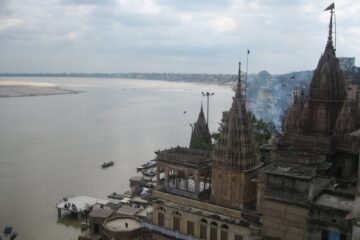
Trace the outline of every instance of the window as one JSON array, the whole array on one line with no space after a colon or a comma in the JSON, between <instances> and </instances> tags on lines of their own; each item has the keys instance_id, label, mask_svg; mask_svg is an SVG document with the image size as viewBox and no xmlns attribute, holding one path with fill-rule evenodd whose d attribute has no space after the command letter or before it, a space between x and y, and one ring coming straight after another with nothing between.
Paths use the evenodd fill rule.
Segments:
<instances>
[{"instance_id":1,"label":"window","mask_svg":"<svg viewBox=\"0 0 360 240\"><path fill-rule=\"evenodd\" d=\"M164 226L164 213L160 212L158 212L158 225L160 226Z\"/></svg>"},{"instance_id":2,"label":"window","mask_svg":"<svg viewBox=\"0 0 360 240\"><path fill-rule=\"evenodd\" d=\"M207 225L205 225L201 224L200 227L200 238L203 239L207 240Z\"/></svg>"},{"instance_id":3,"label":"window","mask_svg":"<svg viewBox=\"0 0 360 240\"><path fill-rule=\"evenodd\" d=\"M201 223L202 224L208 225L206 224L208 223L206 219L203 219L200 221Z\"/></svg>"},{"instance_id":4,"label":"window","mask_svg":"<svg viewBox=\"0 0 360 240\"><path fill-rule=\"evenodd\" d=\"M227 240L228 238L228 232L224 230L222 230L221 233L221 240Z\"/></svg>"},{"instance_id":5,"label":"window","mask_svg":"<svg viewBox=\"0 0 360 240\"><path fill-rule=\"evenodd\" d=\"M94 224L94 234L99 234L99 224Z\"/></svg>"},{"instance_id":6,"label":"window","mask_svg":"<svg viewBox=\"0 0 360 240\"><path fill-rule=\"evenodd\" d=\"M173 229L176 231L180 232L180 218L176 216L174 217L173 218Z\"/></svg>"},{"instance_id":7,"label":"window","mask_svg":"<svg viewBox=\"0 0 360 240\"><path fill-rule=\"evenodd\" d=\"M217 227L216 229L213 225L210 230L210 240L217 240Z\"/></svg>"},{"instance_id":8,"label":"window","mask_svg":"<svg viewBox=\"0 0 360 240\"><path fill-rule=\"evenodd\" d=\"M235 240L243 240L243 236L239 235L236 234L235 236Z\"/></svg>"},{"instance_id":9,"label":"window","mask_svg":"<svg viewBox=\"0 0 360 240\"><path fill-rule=\"evenodd\" d=\"M194 223L190 221L187 221L187 234L193 236L194 236Z\"/></svg>"}]
</instances>

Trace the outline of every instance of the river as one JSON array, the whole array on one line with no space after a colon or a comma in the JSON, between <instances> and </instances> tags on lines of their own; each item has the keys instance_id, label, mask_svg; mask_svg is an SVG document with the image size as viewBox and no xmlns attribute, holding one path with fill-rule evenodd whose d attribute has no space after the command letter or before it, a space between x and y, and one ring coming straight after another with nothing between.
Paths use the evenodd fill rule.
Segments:
<instances>
[{"instance_id":1,"label":"river","mask_svg":"<svg viewBox=\"0 0 360 240\"><path fill-rule=\"evenodd\" d=\"M196 121L202 100L206 110L206 100L201 94L202 90L216 93L210 99L210 116L209 125L211 132L216 131L223 111L229 109L233 94L229 86L223 86L177 82L119 79L81 78L9 78L14 80L56 83L67 88L85 92L78 94L6 98L0 98L0 231L7 225L12 225L19 235L16 239L43 240L58 240L76 239L80 232L79 224L74 218L64 216L59 222L55 206L63 196L74 194L104 198L112 192L123 192L129 189L129 177L136 175L136 166L154 158L154 151L179 145L187 146L190 140L191 129L189 124ZM100 166L104 161L115 161L114 167L102 170ZM10 80L7 78L0 78L0 80Z\"/></svg>"}]
</instances>

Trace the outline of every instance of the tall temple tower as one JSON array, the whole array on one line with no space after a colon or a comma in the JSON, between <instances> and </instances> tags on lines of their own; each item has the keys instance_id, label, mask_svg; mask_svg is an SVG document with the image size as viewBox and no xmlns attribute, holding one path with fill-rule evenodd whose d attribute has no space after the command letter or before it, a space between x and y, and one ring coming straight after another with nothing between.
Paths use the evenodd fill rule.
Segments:
<instances>
[{"instance_id":1,"label":"tall temple tower","mask_svg":"<svg viewBox=\"0 0 360 240\"><path fill-rule=\"evenodd\" d=\"M201 107L199 115L197 120L192 127L192 131L190 143L189 148L194 149L210 150L212 147L211 135L210 134L207 122L206 122L203 110L203 107L201 103Z\"/></svg>"},{"instance_id":2,"label":"tall temple tower","mask_svg":"<svg viewBox=\"0 0 360 240\"><path fill-rule=\"evenodd\" d=\"M242 209L252 207L256 201L256 184L251 180L256 176L257 170L261 165L257 156L257 146L254 140L253 134L253 130L245 104L244 98L242 93L241 78L241 69L239 64L239 69L237 87L233 101L232 106L228 112L224 112L222 122L220 129L220 136L213 153L212 178L212 187L211 200L216 204L231 208Z\"/></svg>"},{"instance_id":3,"label":"tall temple tower","mask_svg":"<svg viewBox=\"0 0 360 240\"><path fill-rule=\"evenodd\" d=\"M336 56L332 38L333 12L331 14L327 44L324 52L319 61L310 86L308 108L306 114L305 124L303 133L306 135L310 135L322 137L327 137L332 136L338 115L341 109L346 96L345 88L345 84L338 60Z\"/></svg>"}]
</instances>

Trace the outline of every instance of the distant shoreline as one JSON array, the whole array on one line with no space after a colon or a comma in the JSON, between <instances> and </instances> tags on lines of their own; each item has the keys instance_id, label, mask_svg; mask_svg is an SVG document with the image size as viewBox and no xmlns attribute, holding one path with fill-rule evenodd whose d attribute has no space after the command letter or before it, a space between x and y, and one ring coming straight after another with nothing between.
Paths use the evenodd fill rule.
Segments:
<instances>
[{"instance_id":1,"label":"distant shoreline","mask_svg":"<svg viewBox=\"0 0 360 240\"><path fill-rule=\"evenodd\" d=\"M187 73L189 74L177 73L87 73L32 73L0 73L0 77L62 77L85 78L122 78L127 79L150 80L176 81L187 82L199 83L222 84L228 84L237 80L237 75L227 74L207 74L203 73L195 74Z\"/></svg>"},{"instance_id":2,"label":"distant shoreline","mask_svg":"<svg viewBox=\"0 0 360 240\"><path fill-rule=\"evenodd\" d=\"M60 87L54 84L48 83L38 83L32 82L28 83L13 81L0 81L0 98L18 97L22 97L45 96L56 95L73 94L77 94L82 92L80 91L76 91Z\"/></svg>"}]
</instances>

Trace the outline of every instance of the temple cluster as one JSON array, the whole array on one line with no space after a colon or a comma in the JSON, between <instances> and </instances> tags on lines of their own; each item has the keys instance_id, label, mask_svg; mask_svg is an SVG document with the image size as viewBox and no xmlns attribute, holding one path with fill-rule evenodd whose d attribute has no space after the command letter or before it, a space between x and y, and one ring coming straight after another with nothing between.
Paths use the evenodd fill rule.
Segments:
<instances>
[{"instance_id":1,"label":"temple cluster","mask_svg":"<svg viewBox=\"0 0 360 240\"><path fill-rule=\"evenodd\" d=\"M356 190L358 171L359 141L357 137L359 133L354 131L360 128L360 101L359 94L355 94L347 89L333 43L332 36L333 14L331 14L329 33L325 50L320 59L308 91L308 97L303 91L294 94L294 100L284 120L284 134L277 141L258 147L254 139L254 131L245 105L240 71L234 98L230 110L223 113L223 119L220 128L220 136L213 149L193 149L193 144L188 148L177 148L163 151L158 157L158 187L154 192L153 224L198 238L214 240L238 239L315 239L358 239L359 229L357 222L360 206ZM201 111L199 119L195 126L207 126ZM198 134L196 139L208 139L208 131L202 130L202 138ZM164 180L160 176L161 168L166 170ZM162 239L162 235L154 233L153 239ZM170 157L175 151L178 158ZM201 132L194 128L192 138L195 132ZM203 142L197 146L207 145Z\"/></svg>"},{"instance_id":2,"label":"temple cluster","mask_svg":"<svg viewBox=\"0 0 360 240\"><path fill-rule=\"evenodd\" d=\"M104 231L96 230L103 239L121 239L112 236L120 236L124 239L175 239L246 240L274 239L283 240L352 240L360 239L360 184L358 179L360 140L360 100L359 90L355 95L345 82L332 40L332 11L327 43L316 69L306 97L304 91L294 94L294 100L284 119L284 134L277 139L259 147L254 138L254 130L245 103L240 64L235 94L230 109L224 112L218 140L212 145L211 137L202 106L196 123L192 125L192 132L189 147L176 147L156 152L156 185L150 197L151 212L146 212L146 218L139 218L141 214L134 219L116 215L109 219L103 217L98 225L102 225ZM133 235L124 235L130 229L117 229L112 225L125 222L132 222ZM146 228L146 236L138 233L139 228ZM103 208L89 214L104 213ZM93 217L89 222L93 223L97 218ZM83 237L88 240L93 238Z\"/></svg>"}]
</instances>

